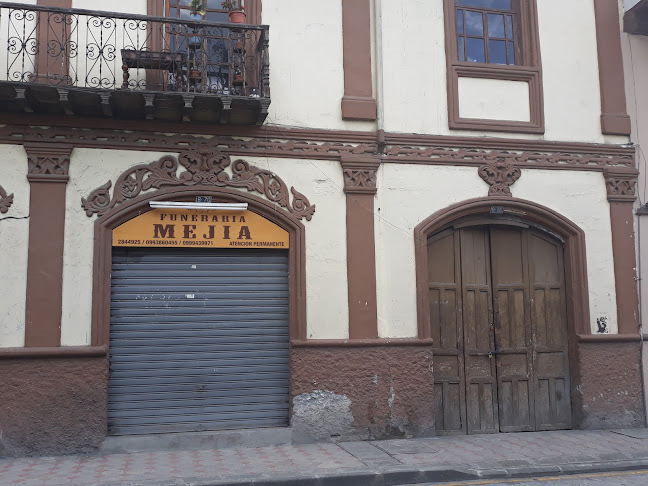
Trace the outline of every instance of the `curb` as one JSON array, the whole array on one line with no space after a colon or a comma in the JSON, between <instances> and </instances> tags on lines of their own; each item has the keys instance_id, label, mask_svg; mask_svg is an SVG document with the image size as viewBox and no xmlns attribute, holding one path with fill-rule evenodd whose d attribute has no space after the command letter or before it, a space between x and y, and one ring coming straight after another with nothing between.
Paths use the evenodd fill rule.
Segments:
<instances>
[{"instance_id":1,"label":"curb","mask_svg":"<svg viewBox=\"0 0 648 486\"><path fill-rule=\"evenodd\" d=\"M440 483L456 481L508 479L555 476L566 476L579 474L628 471L648 469L648 459L601 462L590 462L554 465L545 465L499 468L494 464L492 469L464 467L442 466L413 468L406 466L395 466L376 469L350 470L325 474L296 474L281 476L271 476L266 474L254 476L247 476L232 480L204 479L180 479L163 482L131 482L129 486L306 486L393 486L436 482ZM103 482L102 486L111 486Z\"/></svg>"}]
</instances>

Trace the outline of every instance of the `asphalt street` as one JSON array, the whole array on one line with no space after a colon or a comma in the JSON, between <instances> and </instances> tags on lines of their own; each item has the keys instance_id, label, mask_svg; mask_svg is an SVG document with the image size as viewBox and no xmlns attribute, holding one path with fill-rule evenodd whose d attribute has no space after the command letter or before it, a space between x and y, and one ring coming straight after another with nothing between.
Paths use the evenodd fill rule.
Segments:
<instances>
[{"instance_id":1,"label":"asphalt street","mask_svg":"<svg viewBox=\"0 0 648 486\"><path fill-rule=\"evenodd\" d=\"M552 476L528 479L494 480L469 481L465 482L435 483L429 483L414 485L405 485L408 486L430 486L434 485L439 486L476 486L482 485L495 486L501 485L528 486L628 486L644 486L648 485L648 470L601 473L564 476Z\"/></svg>"}]
</instances>

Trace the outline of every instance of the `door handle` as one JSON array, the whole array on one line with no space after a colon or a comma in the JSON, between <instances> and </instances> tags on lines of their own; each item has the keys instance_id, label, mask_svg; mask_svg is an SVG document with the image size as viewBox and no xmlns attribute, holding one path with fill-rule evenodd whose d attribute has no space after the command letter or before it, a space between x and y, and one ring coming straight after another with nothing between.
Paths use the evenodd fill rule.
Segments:
<instances>
[{"instance_id":1,"label":"door handle","mask_svg":"<svg viewBox=\"0 0 648 486\"><path fill-rule=\"evenodd\" d=\"M489 351L488 353L488 357L491 358L492 358L497 355L501 354L501 352L499 351Z\"/></svg>"}]
</instances>

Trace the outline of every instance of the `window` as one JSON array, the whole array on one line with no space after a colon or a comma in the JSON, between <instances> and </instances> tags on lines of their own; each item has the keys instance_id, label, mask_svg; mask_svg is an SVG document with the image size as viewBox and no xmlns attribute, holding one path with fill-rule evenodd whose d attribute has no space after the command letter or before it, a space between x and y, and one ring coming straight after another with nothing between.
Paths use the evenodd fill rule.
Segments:
<instances>
[{"instance_id":1,"label":"window","mask_svg":"<svg viewBox=\"0 0 648 486\"><path fill-rule=\"evenodd\" d=\"M215 22L228 22L228 12L222 9L222 0L207 0L204 2L205 8L205 15L202 19ZM191 19L189 11L189 5L192 0L168 0L168 7L167 16L173 18L177 18L187 20Z\"/></svg>"},{"instance_id":2,"label":"window","mask_svg":"<svg viewBox=\"0 0 648 486\"><path fill-rule=\"evenodd\" d=\"M538 27L537 0L443 0L444 8L448 93L448 120L450 129L526 133L544 133L544 105ZM489 103L506 92L510 94L509 108L505 115L498 116L499 105L495 102L488 104L474 102L482 95L476 93L478 84L486 88ZM520 103L528 98L528 111ZM488 105L488 109L481 108Z\"/></svg>"},{"instance_id":3,"label":"window","mask_svg":"<svg viewBox=\"0 0 648 486\"><path fill-rule=\"evenodd\" d=\"M457 42L458 60L463 61L510 65L516 65L516 31L517 21L516 14L513 9L513 0L456 0L456 6L455 10L457 29Z\"/></svg>"},{"instance_id":4,"label":"window","mask_svg":"<svg viewBox=\"0 0 648 486\"><path fill-rule=\"evenodd\" d=\"M209 28L194 29L199 34L187 38L183 37L171 36L170 43L172 50L186 51L189 66L187 78L182 80L190 91L217 92L222 92L231 88L230 71L229 34L227 29ZM176 18L187 21L196 20L196 16L192 16L189 9L190 0L169 0L167 4L167 17ZM203 4L205 13L201 19L216 22L228 23L228 13L220 7L222 0L204 0ZM182 82L177 84L182 87Z\"/></svg>"}]
</instances>

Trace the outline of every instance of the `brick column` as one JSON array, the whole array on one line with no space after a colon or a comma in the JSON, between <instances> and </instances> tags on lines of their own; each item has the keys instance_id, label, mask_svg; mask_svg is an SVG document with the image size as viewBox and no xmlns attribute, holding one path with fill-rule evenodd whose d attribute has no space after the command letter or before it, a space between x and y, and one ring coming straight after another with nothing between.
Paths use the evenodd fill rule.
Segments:
<instances>
[{"instance_id":1,"label":"brick column","mask_svg":"<svg viewBox=\"0 0 648 486\"><path fill-rule=\"evenodd\" d=\"M65 213L65 195L71 151L71 147L44 143L24 145L28 158L28 179L30 183L30 207L25 326L25 347L60 346L61 329L63 256Z\"/></svg>"},{"instance_id":2,"label":"brick column","mask_svg":"<svg viewBox=\"0 0 648 486\"><path fill-rule=\"evenodd\" d=\"M608 168L604 173L610 210L617 308L618 334L629 334L638 335L639 331L635 246L633 219L633 203L636 198L636 187L638 172L635 168Z\"/></svg>"},{"instance_id":3,"label":"brick column","mask_svg":"<svg viewBox=\"0 0 648 486\"><path fill-rule=\"evenodd\" d=\"M374 222L374 198L377 190L376 183L376 173L381 161L369 157L355 157L351 156L341 158L345 185L346 201L348 295L349 315L349 339L365 339L378 337L377 316L376 281Z\"/></svg>"}]
</instances>

